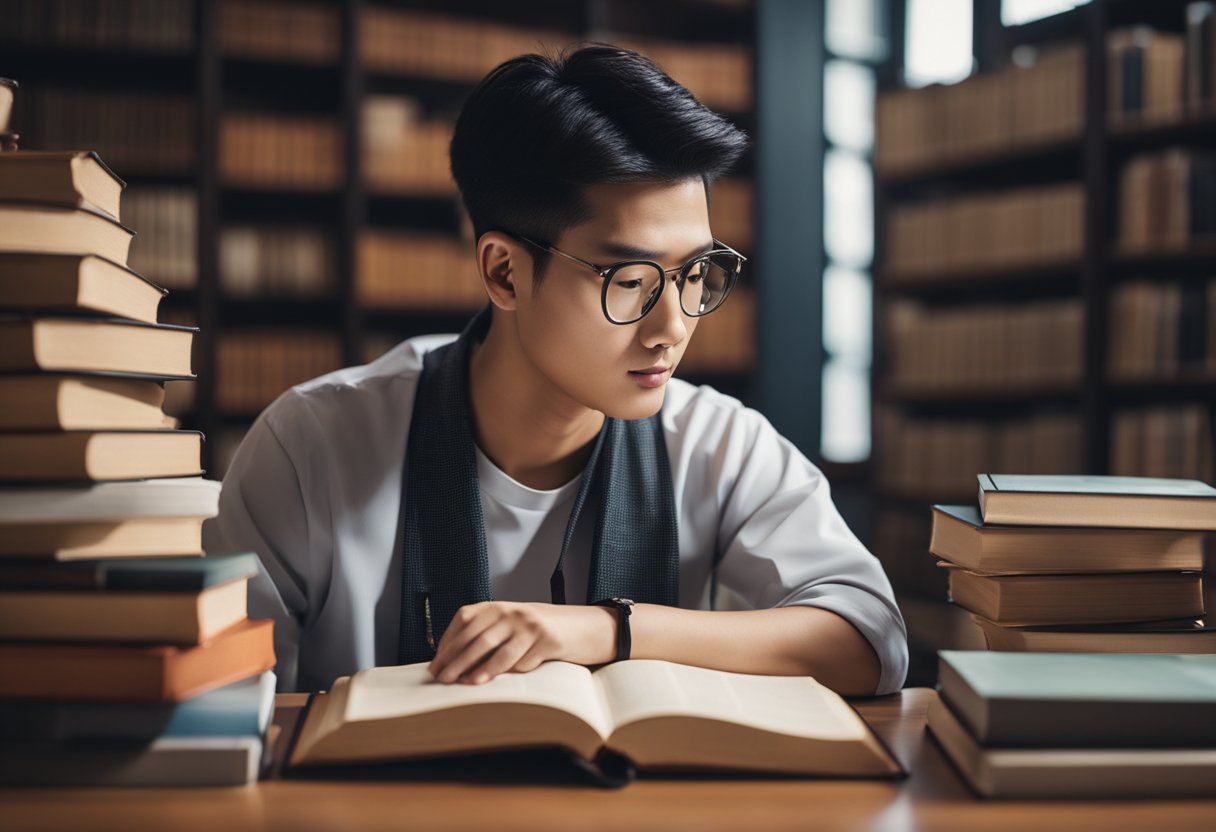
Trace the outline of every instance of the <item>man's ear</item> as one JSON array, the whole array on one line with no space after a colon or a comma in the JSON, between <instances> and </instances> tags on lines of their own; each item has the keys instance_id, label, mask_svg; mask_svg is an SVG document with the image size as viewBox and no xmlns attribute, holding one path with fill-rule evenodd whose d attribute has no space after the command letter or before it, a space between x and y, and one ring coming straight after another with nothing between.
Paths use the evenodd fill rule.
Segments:
<instances>
[{"instance_id":1,"label":"man's ear","mask_svg":"<svg viewBox=\"0 0 1216 832\"><path fill-rule=\"evenodd\" d=\"M522 246L509 236L499 231L488 231L480 237L477 244L476 255L480 276L491 302L500 309L513 312L516 308L520 277L531 267L530 257L524 253Z\"/></svg>"}]
</instances>

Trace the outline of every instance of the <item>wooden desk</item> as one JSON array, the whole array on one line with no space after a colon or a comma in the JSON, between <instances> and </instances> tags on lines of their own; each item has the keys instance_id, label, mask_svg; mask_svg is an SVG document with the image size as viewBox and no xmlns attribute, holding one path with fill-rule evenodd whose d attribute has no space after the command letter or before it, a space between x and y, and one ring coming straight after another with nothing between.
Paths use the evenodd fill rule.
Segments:
<instances>
[{"instance_id":1,"label":"wooden desk","mask_svg":"<svg viewBox=\"0 0 1216 832\"><path fill-rule=\"evenodd\" d=\"M372 830L607 830L614 832L777 829L880 830L1033 830L1211 830L1216 828L1216 800L1176 801L982 801L973 797L924 730L924 713L935 692L922 688L857 703L857 708L912 773L906 781L684 779L640 780L614 792L573 783L515 784L385 779L368 781L270 780L251 787L227 789L162 790L0 789L0 830L203 830L221 832L264 829L291 832L338 829ZM292 699L281 697L276 722L290 723L299 713Z\"/></svg>"}]
</instances>

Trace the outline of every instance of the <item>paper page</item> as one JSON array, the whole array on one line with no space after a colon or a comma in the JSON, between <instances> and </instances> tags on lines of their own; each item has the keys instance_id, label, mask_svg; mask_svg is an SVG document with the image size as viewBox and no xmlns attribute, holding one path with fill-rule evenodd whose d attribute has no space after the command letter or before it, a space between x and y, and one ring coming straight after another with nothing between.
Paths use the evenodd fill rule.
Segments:
<instances>
[{"instance_id":1,"label":"paper page","mask_svg":"<svg viewBox=\"0 0 1216 832\"><path fill-rule=\"evenodd\" d=\"M587 669L581 665L557 661L545 663L529 673L504 673L481 685L447 684L435 681L427 669L428 663L369 668L352 676L343 720L351 722L388 719L471 705L502 703L518 703L546 706L573 714L585 721L604 739L611 733L610 721L601 694Z\"/></svg>"},{"instance_id":2,"label":"paper page","mask_svg":"<svg viewBox=\"0 0 1216 832\"><path fill-rule=\"evenodd\" d=\"M596 672L595 679L601 684L616 727L646 719L667 716L690 716L736 723L767 731L823 740L860 740L867 736L865 725L853 710L836 694L809 677L761 676L731 673L653 660L632 660L609 665Z\"/></svg>"}]
</instances>

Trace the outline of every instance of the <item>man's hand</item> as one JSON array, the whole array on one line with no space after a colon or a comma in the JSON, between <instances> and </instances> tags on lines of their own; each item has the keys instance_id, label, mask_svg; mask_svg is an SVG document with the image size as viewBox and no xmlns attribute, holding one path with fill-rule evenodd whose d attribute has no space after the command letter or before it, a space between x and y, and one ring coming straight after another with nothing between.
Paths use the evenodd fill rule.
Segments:
<instances>
[{"instance_id":1,"label":"man's hand","mask_svg":"<svg viewBox=\"0 0 1216 832\"><path fill-rule=\"evenodd\" d=\"M458 610L444 634L428 669L439 682L481 684L506 671L527 672L550 660L560 660L589 665L610 662L615 655L616 611L606 607L536 603L492 602L465 605Z\"/></svg>"}]
</instances>

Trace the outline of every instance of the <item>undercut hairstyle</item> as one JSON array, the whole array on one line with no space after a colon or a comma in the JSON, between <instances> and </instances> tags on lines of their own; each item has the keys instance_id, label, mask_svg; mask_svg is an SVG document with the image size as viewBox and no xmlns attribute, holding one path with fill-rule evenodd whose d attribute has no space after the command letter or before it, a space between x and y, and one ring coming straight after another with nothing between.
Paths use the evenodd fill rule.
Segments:
<instances>
[{"instance_id":1,"label":"undercut hairstyle","mask_svg":"<svg viewBox=\"0 0 1216 832\"><path fill-rule=\"evenodd\" d=\"M467 98L456 124L450 147L451 169L477 238L491 229L525 236L550 246L563 231L591 217L582 189L592 184L675 183L698 177L707 185L731 169L750 141L744 132L700 103L690 92L641 54L611 45L590 44L552 56L529 53L504 62L488 74ZM548 257L538 252L533 280L541 280Z\"/></svg>"}]
</instances>

